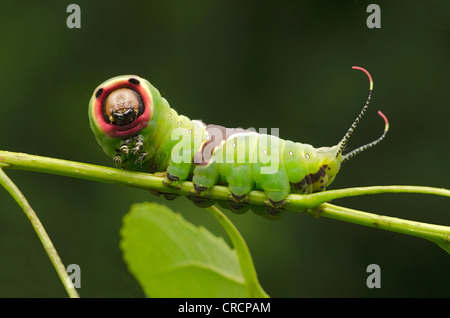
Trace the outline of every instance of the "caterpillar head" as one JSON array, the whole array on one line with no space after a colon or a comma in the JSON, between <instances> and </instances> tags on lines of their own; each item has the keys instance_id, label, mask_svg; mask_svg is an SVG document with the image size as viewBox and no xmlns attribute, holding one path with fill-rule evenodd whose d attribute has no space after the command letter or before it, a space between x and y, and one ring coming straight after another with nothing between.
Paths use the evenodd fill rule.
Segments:
<instances>
[{"instance_id":1,"label":"caterpillar head","mask_svg":"<svg viewBox=\"0 0 450 318\"><path fill-rule=\"evenodd\" d=\"M120 145L121 140L140 134L148 125L152 118L154 106L154 101L150 84L146 80L134 75L123 75L109 79L98 86L94 91L89 104L89 116L91 128L98 142L109 156L114 156Z\"/></svg>"},{"instance_id":2,"label":"caterpillar head","mask_svg":"<svg viewBox=\"0 0 450 318\"><path fill-rule=\"evenodd\" d=\"M151 118L152 111L152 98L146 85L146 81L134 75L116 76L104 82L96 88L90 101L89 109L91 124L94 130L98 131L112 138L125 138L135 135L147 125Z\"/></svg>"}]
</instances>

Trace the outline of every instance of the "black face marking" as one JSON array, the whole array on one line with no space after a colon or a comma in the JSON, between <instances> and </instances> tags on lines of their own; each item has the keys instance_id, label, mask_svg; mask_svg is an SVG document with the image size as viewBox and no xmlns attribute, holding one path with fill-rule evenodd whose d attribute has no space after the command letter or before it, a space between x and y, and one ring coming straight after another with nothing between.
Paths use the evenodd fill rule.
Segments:
<instances>
[{"instance_id":1,"label":"black face marking","mask_svg":"<svg viewBox=\"0 0 450 318\"><path fill-rule=\"evenodd\" d=\"M95 94L96 98L99 98L100 96L103 92L103 88L100 88L100 90L99 88Z\"/></svg>"},{"instance_id":2,"label":"black face marking","mask_svg":"<svg viewBox=\"0 0 450 318\"><path fill-rule=\"evenodd\" d=\"M102 109L104 118L107 123L123 126L131 123L144 112L145 107L142 98L138 92L130 88L118 88L107 95L103 101Z\"/></svg>"},{"instance_id":3,"label":"black face marking","mask_svg":"<svg viewBox=\"0 0 450 318\"><path fill-rule=\"evenodd\" d=\"M112 113L112 116L115 124L122 126L126 125L134 121L137 117L137 116L136 112L132 109L127 109L127 110L121 113Z\"/></svg>"},{"instance_id":4,"label":"black face marking","mask_svg":"<svg viewBox=\"0 0 450 318\"><path fill-rule=\"evenodd\" d=\"M139 80L138 80L134 78L130 78L128 81L133 84L138 85L140 84Z\"/></svg>"}]
</instances>

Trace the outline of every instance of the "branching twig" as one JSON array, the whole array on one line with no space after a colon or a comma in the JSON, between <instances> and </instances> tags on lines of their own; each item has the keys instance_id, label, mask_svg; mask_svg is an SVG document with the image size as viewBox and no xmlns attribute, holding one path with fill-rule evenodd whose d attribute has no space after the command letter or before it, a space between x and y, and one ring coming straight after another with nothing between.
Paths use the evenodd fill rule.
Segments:
<instances>
[{"instance_id":1,"label":"branching twig","mask_svg":"<svg viewBox=\"0 0 450 318\"><path fill-rule=\"evenodd\" d=\"M430 224L394 218L384 222L388 217L326 204L326 202L340 198L368 194L391 193L410 193L431 194L450 197L450 190L428 187L398 185L400 186L384 186L364 187L336 190L332 190L306 195L290 194L287 199L287 209L294 212L309 212L317 207L320 215L344 221L420 237L433 241L450 253L450 227ZM163 178L146 173L129 171L89 164L12 152L0 151L0 167L48 173L108 183L112 183L149 190L184 195L188 195L193 188L193 182L181 182L179 191L163 185ZM231 193L226 186L214 186L210 192L210 198L217 200L228 200ZM263 205L267 198L262 191L251 191L248 196L250 204Z\"/></svg>"},{"instance_id":2,"label":"branching twig","mask_svg":"<svg viewBox=\"0 0 450 318\"><path fill-rule=\"evenodd\" d=\"M42 244L56 271L70 298L79 298L79 296L69 277L63 264L58 254L45 229L34 211L22 193L12 181L4 172L0 166L0 183L11 195L23 210L30 221Z\"/></svg>"}]
</instances>

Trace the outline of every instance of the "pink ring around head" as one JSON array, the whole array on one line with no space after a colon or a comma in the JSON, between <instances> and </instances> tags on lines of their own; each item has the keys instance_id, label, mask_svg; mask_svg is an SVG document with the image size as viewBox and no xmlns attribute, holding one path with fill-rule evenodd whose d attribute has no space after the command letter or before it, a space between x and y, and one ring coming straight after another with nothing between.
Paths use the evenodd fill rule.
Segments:
<instances>
[{"instance_id":1,"label":"pink ring around head","mask_svg":"<svg viewBox=\"0 0 450 318\"><path fill-rule=\"evenodd\" d=\"M94 117L100 128L104 133L113 138L126 138L138 134L141 130L147 126L151 118L151 98L144 88L139 84L134 84L129 82L127 78L123 80L115 83L107 87L102 87L103 89L102 93L97 97L94 103ZM129 88L134 90L141 96L144 107L144 112L131 123L127 125L122 126L111 124L105 121L102 108L105 98L113 91L120 88Z\"/></svg>"}]
</instances>

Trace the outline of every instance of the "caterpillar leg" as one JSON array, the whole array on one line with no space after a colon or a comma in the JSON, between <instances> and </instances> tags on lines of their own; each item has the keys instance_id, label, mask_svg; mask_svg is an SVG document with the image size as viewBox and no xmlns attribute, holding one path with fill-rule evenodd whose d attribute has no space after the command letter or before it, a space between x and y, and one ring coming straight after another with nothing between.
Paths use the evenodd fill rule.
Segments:
<instances>
[{"instance_id":1,"label":"caterpillar leg","mask_svg":"<svg viewBox=\"0 0 450 318\"><path fill-rule=\"evenodd\" d=\"M129 152L129 144L131 143L132 139L130 138L126 138L121 141L120 148L116 150L117 154L114 156L113 161L116 167L118 168L122 168L124 167L124 163L128 160Z\"/></svg>"},{"instance_id":2,"label":"caterpillar leg","mask_svg":"<svg viewBox=\"0 0 450 318\"><path fill-rule=\"evenodd\" d=\"M221 178L227 185L231 193L225 205L225 207L235 213L241 214L247 212L250 208L248 194L254 187L254 181L252 175L251 161L250 159L253 147L257 138L257 134L251 134L249 135L241 135L238 137L233 137L233 135L227 140L223 146L223 152L219 154L218 160L220 158L222 162L219 169Z\"/></svg>"},{"instance_id":3,"label":"caterpillar leg","mask_svg":"<svg viewBox=\"0 0 450 318\"><path fill-rule=\"evenodd\" d=\"M274 173L270 175L257 175L258 181L258 189L264 191L268 198L269 199L265 201L264 208L266 215L270 218L276 217L283 214L285 209L286 202L286 198L290 192L290 184L284 167L280 165L279 169ZM258 212L262 212L260 208Z\"/></svg>"},{"instance_id":4,"label":"caterpillar leg","mask_svg":"<svg viewBox=\"0 0 450 318\"><path fill-rule=\"evenodd\" d=\"M239 196L232 193L229 198L227 204L228 202L228 207L232 212L240 214L247 212L250 209L249 200L248 196L246 194L244 195Z\"/></svg>"},{"instance_id":5,"label":"caterpillar leg","mask_svg":"<svg viewBox=\"0 0 450 318\"><path fill-rule=\"evenodd\" d=\"M181 195L177 194L171 193L156 191L158 190L149 190L151 193L157 196L163 195L165 199L169 200L173 200ZM167 173L168 172L157 172L153 174L153 175L157 177L166 177ZM164 179L163 182L164 184Z\"/></svg>"},{"instance_id":6,"label":"caterpillar leg","mask_svg":"<svg viewBox=\"0 0 450 318\"><path fill-rule=\"evenodd\" d=\"M119 168L123 168L123 160L121 155L120 154L116 154L118 155L114 156L113 161L116 167Z\"/></svg>"},{"instance_id":7,"label":"caterpillar leg","mask_svg":"<svg viewBox=\"0 0 450 318\"><path fill-rule=\"evenodd\" d=\"M171 174L167 172L165 179L162 181L165 186L175 189L179 190L181 187L179 184L180 179L178 176L174 175Z\"/></svg>"},{"instance_id":8,"label":"caterpillar leg","mask_svg":"<svg viewBox=\"0 0 450 318\"><path fill-rule=\"evenodd\" d=\"M213 205L217 202L216 201L210 198L209 188L202 186L200 186L194 183L194 189L191 190L189 195L187 197L196 205L203 208L208 207Z\"/></svg>"},{"instance_id":9,"label":"caterpillar leg","mask_svg":"<svg viewBox=\"0 0 450 318\"><path fill-rule=\"evenodd\" d=\"M127 139L123 139L121 143L121 147L120 147L119 151L122 156L128 156L130 148L130 143L132 142L132 138L125 138Z\"/></svg>"},{"instance_id":10,"label":"caterpillar leg","mask_svg":"<svg viewBox=\"0 0 450 318\"><path fill-rule=\"evenodd\" d=\"M192 167L192 159L194 152L192 149L192 144L186 143L187 142L183 140L175 145L180 149L174 154L176 155L171 154L170 160L167 169L167 174L165 180L162 182L168 187L176 189L180 189L179 182L188 180Z\"/></svg>"},{"instance_id":11,"label":"caterpillar leg","mask_svg":"<svg viewBox=\"0 0 450 318\"><path fill-rule=\"evenodd\" d=\"M264 207L267 213L268 214L272 216L277 216L283 213L285 208L286 202L285 200L277 201L273 201L270 199L266 201L265 202Z\"/></svg>"},{"instance_id":12,"label":"caterpillar leg","mask_svg":"<svg viewBox=\"0 0 450 318\"><path fill-rule=\"evenodd\" d=\"M195 204L200 207L208 207L215 204L215 200L210 199L210 195L209 192L210 188L217 184L219 177L219 165L213 160L206 165L197 165L193 171L193 175L192 180L194 184L194 188L188 197Z\"/></svg>"},{"instance_id":13,"label":"caterpillar leg","mask_svg":"<svg viewBox=\"0 0 450 318\"><path fill-rule=\"evenodd\" d=\"M179 197L180 195L172 193L162 193L165 199L168 200L173 200Z\"/></svg>"},{"instance_id":14,"label":"caterpillar leg","mask_svg":"<svg viewBox=\"0 0 450 318\"><path fill-rule=\"evenodd\" d=\"M140 135L138 135L133 137L134 146L131 150L131 152L135 155L136 155L142 151L144 143L144 140L142 136Z\"/></svg>"},{"instance_id":15,"label":"caterpillar leg","mask_svg":"<svg viewBox=\"0 0 450 318\"><path fill-rule=\"evenodd\" d=\"M148 153L143 151L144 141L144 140L143 136L139 135L133 137L133 139L134 147L128 150L129 152L130 150L132 154L136 156L135 163L136 164L142 164L147 157Z\"/></svg>"},{"instance_id":16,"label":"caterpillar leg","mask_svg":"<svg viewBox=\"0 0 450 318\"><path fill-rule=\"evenodd\" d=\"M286 210L284 209L280 209L275 211L270 208L269 207L270 213L268 210L268 206L270 206L270 201L266 201L264 206L254 205L251 206L251 210L257 215L264 217L271 220L277 220L279 219L285 214Z\"/></svg>"},{"instance_id":17,"label":"caterpillar leg","mask_svg":"<svg viewBox=\"0 0 450 318\"><path fill-rule=\"evenodd\" d=\"M113 160L115 164L118 168L124 168L125 163L130 159L136 164L142 164L148 156L147 152L143 151L144 141L143 136L137 135L130 138L126 138L122 140L116 156L114 156Z\"/></svg>"}]
</instances>

